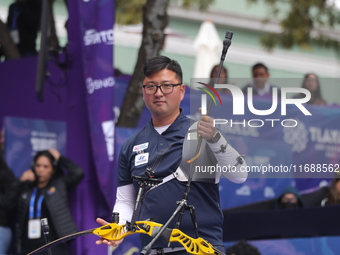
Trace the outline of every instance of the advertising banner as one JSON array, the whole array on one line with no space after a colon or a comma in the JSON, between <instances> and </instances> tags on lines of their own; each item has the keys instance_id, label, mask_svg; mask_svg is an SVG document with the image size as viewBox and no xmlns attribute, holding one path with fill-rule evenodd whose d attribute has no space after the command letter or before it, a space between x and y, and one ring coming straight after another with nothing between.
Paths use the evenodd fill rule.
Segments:
<instances>
[{"instance_id":1,"label":"advertising banner","mask_svg":"<svg viewBox=\"0 0 340 255\"><path fill-rule=\"evenodd\" d=\"M113 75L113 40L114 10L114 1L110 0L79 0L80 31L83 37L82 48L83 72L87 94L87 101L88 117L90 126L92 149L99 186L106 201L108 207L112 207L113 202L115 198L115 173L113 168L114 150L114 124L113 101L115 81Z\"/></svg>"}]
</instances>

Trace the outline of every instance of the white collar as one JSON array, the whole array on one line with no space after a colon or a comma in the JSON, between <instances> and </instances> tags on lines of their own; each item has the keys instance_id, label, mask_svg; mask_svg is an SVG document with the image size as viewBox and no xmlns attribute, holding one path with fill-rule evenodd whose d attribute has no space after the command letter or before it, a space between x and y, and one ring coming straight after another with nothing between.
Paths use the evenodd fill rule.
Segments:
<instances>
[{"instance_id":1,"label":"white collar","mask_svg":"<svg viewBox=\"0 0 340 255\"><path fill-rule=\"evenodd\" d=\"M168 125L159 127L154 127L156 131L160 134L161 134L168 129L168 128L171 124Z\"/></svg>"},{"instance_id":2,"label":"white collar","mask_svg":"<svg viewBox=\"0 0 340 255\"><path fill-rule=\"evenodd\" d=\"M258 93L258 95L262 96L266 94L271 93L270 88L270 84L267 80L263 88L257 88L254 84L254 83L251 84L253 88L255 88Z\"/></svg>"}]
</instances>

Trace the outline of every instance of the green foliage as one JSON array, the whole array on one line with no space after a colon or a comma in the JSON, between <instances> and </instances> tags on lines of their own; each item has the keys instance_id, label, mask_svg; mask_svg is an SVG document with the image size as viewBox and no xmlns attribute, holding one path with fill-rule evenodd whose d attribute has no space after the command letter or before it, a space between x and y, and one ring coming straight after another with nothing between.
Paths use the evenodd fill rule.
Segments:
<instances>
[{"instance_id":1,"label":"green foliage","mask_svg":"<svg viewBox=\"0 0 340 255\"><path fill-rule=\"evenodd\" d=\"M116 23L124 25L140 23L142 19L142 15L143 7L147 0L115 0L116 19ZM177 4L187 9L190 8L197 8L202 11L207 10L210 5L215 1L213 0L171 0L171 4Z\"/></svg>"},{"instance_id":2,"label":"green foliage","mask_svg":"<svg viewBox=\"0 0 340 255\"><path fill-rule=\"evenodd\" d=\"M187 9L191 7L195 7L202 11L207 10L210 5L215 1L213 0L181 0L179 1L183 7Z\"/></svg>"},{"instance_id":3,"label":"green foliage","mask_svg":"<svg viewBox=\"0 0 340 255\"><path fill-rule=\"evenodd\" d=\"M261 41L262 45L268 50L271 51L276 46L280 46L287 49L298 46L306 50L311 50L313 45L315 45L332 48L338 52L340 48L339 41L326 35L324 32L327 29L333 32L340 23L340 12L334 8L331 3L335 1L319 0L289 0L285 1L279 0L247 0L251 4L259 1L263 1L270 6L271 13L271 17L267 17L267 21L274 17L276 20L279 14L283 14L283 18L279 21L282 29L281 33L275 34L266 34L262 36ZM285 4L289 6L288 11L286 12L279 10L279 4L281 6Z\"/></svg>"},{"instance_id":4,"label":"green foliage","mask_svg":"<svg viewBox=\"0 0 340 255\"><path fill-rule=\"evenodd\" d=\"M115 0L115 11L116 23L124 25L129 24L136 24L141 22L142 18L142 9L146 2L146 0Z\"/></svg>"}]
</instances>

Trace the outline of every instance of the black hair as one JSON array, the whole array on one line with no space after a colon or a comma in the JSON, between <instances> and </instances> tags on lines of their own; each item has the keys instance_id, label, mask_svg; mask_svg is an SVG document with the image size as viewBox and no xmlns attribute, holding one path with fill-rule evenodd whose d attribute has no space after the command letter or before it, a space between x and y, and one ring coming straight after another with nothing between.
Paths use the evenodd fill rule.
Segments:
<instances>
[{"instance_id":1,"label":"black hair","mask_svg":"<svg viewBox=\"0 0 340 255\"><path fill-rule=\"evenodd\" d=\"M326 196L328 198L327 203L328 204L332 205L335 204L340 204L340 201L336 187L338 181L340 181L340 179L337 177L332 180L332 181L328 192Z\"/></svg>"},{"instance_id":2,"label":"black hair","mask_svg":"<svg viewBox=\"0 0 340 255\"><path fill-rule=\"evenodd\" d=\"M215 69L219 67L219 65L214 65L212 69L211 70L210 74L210 78L215 78L217 77L213 77L213 73ZM228 78L228 71L226 67L224 66L222 66L221 70L224 70L226 74L226 78Z\"/></svg>"},{"instance_id":3,"label":"black hair","mask_svg":"<svg viewBox=\"0 0 340 255\"><path fill-rule=\"evenodd\" d=\"M32 164L34 165L32 166L31 167L33 172L35 172L34 167L36 163L37 160L42 156L44 156L48 158L52 166L55 171L55 174L61 174L61 171L57 171L59 170L58 164L56 160L52 154L47 150L43 150L38 152L36 152L38 153L34 156Z\"/></svg>"},{"instance_id":4,"label":"black hair","mask_svg":"<svg viewBox=\"0 0 340 255\"><path fill-rule=\"evenodd\" d=\"M226 253L226 255L261 255L261 254L258 249L254 246L245 241L240 241L227 248Z\"/></svg>"},{"instance_id":5,"label":"black hair","mask_svg":"<svg viewBox=\"0 0 340 255\"><path fill-rule=\"evenodd\" d=\"M317 84L317 88L315 92L314 93L314 97L310 99L311 100L306 103L310 104L314 104L316 100L323 100L321 93L321 90L319 81L318 76L314 73L308 73L304 75L304 77L303 82L301 87L307 89L306 86L306 81L312 78L308 78L308 76L312 74L313 75L316 77L312 79L316 79ZM304 97L304 94L301 94L301 97Z\"/></svg>"},{"instance_id":6,"label":"black hair","mask_svg":"<svg viewBox=\"0 0 340 255\"><path fill-rule=\"evenodd\" d=\"M267 73L269 73L268 70L267 66L262 63L255 63L257 64L253 65L252 70L253 73L255 71L253 70L260 68L264 68Z\"/></svg>"},{"instance_id":7,"label":"black hair","mask_svg":"<svg viewBox=\"0 0 340 255\"><path fill-rule=\"evenodd\" d=\"M157 56L147 60L144 64L143 70L144 78L149 76L161 70L166 69L170 70L176 73L177 78L181 84L183 79L182 71L181 67L178 62L169 58L165 56Z\"/></svg>"}]
</instances>

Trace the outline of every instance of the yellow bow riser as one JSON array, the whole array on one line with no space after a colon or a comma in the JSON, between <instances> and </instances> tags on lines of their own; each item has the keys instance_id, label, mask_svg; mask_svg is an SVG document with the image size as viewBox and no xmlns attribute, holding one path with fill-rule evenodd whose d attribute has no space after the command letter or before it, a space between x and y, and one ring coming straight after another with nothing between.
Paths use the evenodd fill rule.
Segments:
<instances>
[{"instance_id":1,"label":"yellow bow riser","mask_svg":"<svg viewBox=\"0 0 340 255\"><path fill-rule=\"evenodd\" d=\"M100 227L94 230L92 233L102 238L113 241L117 241L122 239L129 235L137 233L146 234L150 236L154 236L159 230L163 225L158 223L147 221L136 221L136 230L126 232L126 225L120 225L113 223ZM204 255L215 254L216 249L212 245L201 238L197 238L195 239L185 234L178 229L172 229L171 232L169 242L179 242L186 250L189 253L197 255Z\"/></svg>"}]
</instances>

